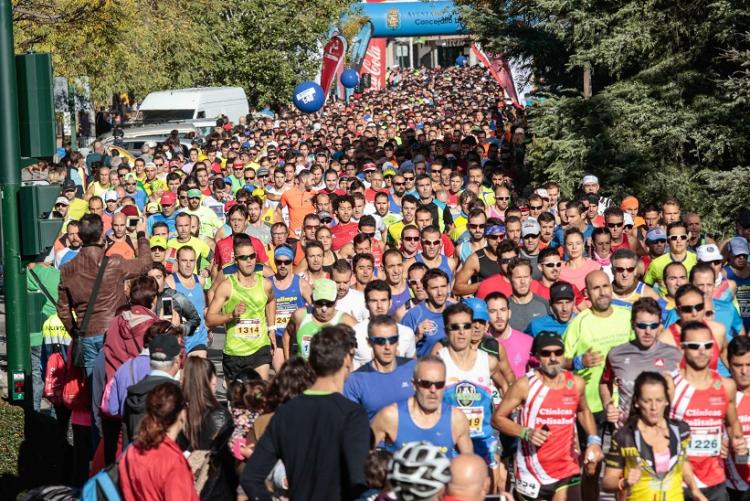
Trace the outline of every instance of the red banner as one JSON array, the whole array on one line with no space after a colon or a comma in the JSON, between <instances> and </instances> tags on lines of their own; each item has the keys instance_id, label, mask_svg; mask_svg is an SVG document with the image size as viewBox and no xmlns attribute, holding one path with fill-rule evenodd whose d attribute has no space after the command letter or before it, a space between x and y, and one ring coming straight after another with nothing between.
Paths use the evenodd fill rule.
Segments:
<instances>
[{"instance_id":1,"label":"red banner","mask_svg":"<svg viewBox=\"0 0 750 501\"><path fill-rule=\"evenodd\" d=\"M506 93L516 107L522 108L523 106L519 101L510 67L503 54L486 54L476 43L472 43L471 50L484 67L488 69L493 77Z\"/></svg>"},{"instance_id":2,"label":"red banner","mask_svg":"<svg viewBox=\"0 0 750 501\"><path fill-rule=\"evenodd\" d=\"M378 90L386 88L386 75L387 71L386 62L386 39L382 38L371 38L367 51L364 58L360 72L360 76L365 73L371 74L371 89ZM380 3L384 0L367 0L366 3Z\"/></svg>"},{"instance_id":3,"label":"red banner","mask_svg":"<svg viewBox=\"0 0 750 501\"><path fill-rule=\"evenodd\" d=\"M339 35L335 35L331 39L324 47L323 56L323 60L320 79L320 84L324 91L327 99L332 82L335 76L343 67L346 51L347 44L345 38Z\"/></svg>"}]
</instances>

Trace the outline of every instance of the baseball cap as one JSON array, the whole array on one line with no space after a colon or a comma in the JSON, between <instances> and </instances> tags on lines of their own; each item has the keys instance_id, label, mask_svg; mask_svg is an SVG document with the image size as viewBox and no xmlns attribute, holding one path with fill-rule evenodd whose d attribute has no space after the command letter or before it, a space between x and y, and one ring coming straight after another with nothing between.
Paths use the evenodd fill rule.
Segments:
<instances>
[{"instance_id":1,"label":"baseball cap","mask_svg":"<svg viewBox=\"0 0 750 501\"><path fill-rule=\"evenodd\" d=\"M482 321L489 322L489 315L487 305L485 301L479 298L469 297L470 298L465 298L461 301L465 304L472 310L472 321L478 321L476 320Z\"/></svg>"},{"instance_id":2,"label":"baseball cap","mask_svg":"<svg viewBox=\"0 0 750 501\"><path fill-rule=\"evenodd\" d=\"M696 250L697 257L699 262L721 261L723 258L717 246L713 244L706 244L698 247Z\"/></svg>"},{"instance_id":3,"label":"baseball cap","mask_svg":"<svg viewBox=\"0 0 750 501\"><path fill-rule=\"evenodd\" d=\"M201 198L202 194L200 190L195 188L187 191L187 194L188 198Z\"/></svg>"},{"instance_id":4,"label":"baseball cap","mask_svg":"<svg viewBox=\"0 0 750 501\"><path fill-rule=\"evenodd\" d=\"M654 228L647 233L646 238L646 242L654 242L660 240L666 240L667 237L665 231L660 228Z\"/></svg>"},{"instance_id":5,"label":"baseball cap","mask_svg":"<svg viewBox=\"0 0 750 501\"><path fill-rule=\"evenodd\" d=\"M547 190L544 188L537 188L539 189L535 190L535 193L544 199L549 199L549 195Z\"/></svg>"},{"instance_id":6,"label":"baseball cap","mask_svg":"<svg viewBox=\"0 0 750 501\"><path fill-rule=\"evenodd\" d=\"M285 257L291 260L295 259L294 258L294 253L292 249L287 245L278 245L274 251L274 259L282 258Z\"/></svg>"},{"instance_id":7,"label":"baseball cap","mask_svg":"<svg viewBox=\"0 0 750 501\"><path fill-rule=\"evenodd\" d=\"M313 285L312 296L313 302L321 300L331 301L335 301L337 296L336 289L336 284L333 280L324 278L316 279Z\"/></svg>"},{"instance_id":8,"label":"baseball cap","mask_svg":"<svg viewBox=\"0 0 750 501\"><path fill-rule=\"evenodd\" d=\"M637 198L633 196L628 196L623 199L619 207L623 210L638 209L640 204Z\"/></svg>"},{"instance_id":9,"label":"baseball cap","mask_svg":"<svg viewBox=\"0 0 750 501\"><path fill-rule=\"evenodd\" d=\"M145 213L150 215L159 212L159 208L157 203L153 202L149 202L145 207Z\"/></svg>"},{"instance_id":10,"label":"baseball cap","mask_svg":"<svg viewBox=\"0 0 750 501\"><path fill-rule=\"evenodd\" d=\"M524 222L522 226L522 233L521 231L522 238L528 235L539 235L541 229L539 224L537 220L533 218L527 218Z\"/></svg>"},{"instance_id":11,"label":"baseball cap","mask_svg":"<svg viewBox=\"0 0 750 501\"><path fill-rule=\"evenodd\" d=\"M376 164L372 162L368 162L363 165L363 172L369 171L373 171L377 169Z\"/></svg>"},{"instance_id":12,"label":"baseball cap","mask_svg":"<svg viewBox=\"0 0 750 501\"><path fill-rule=\"evenodd\" d=\"M173 359L181 353L181 347L176 336L169 334L161 334L154 337L150 342L148 347L151 360L155 360L164 361Z\"/></svg>"},{"instance_id":13,"label":"baseball cap","mask_svg":"<svg viewBox=\"0 0 750 501\"><path fill-rule=\"evenodd\" d=\"M166 250L167 246L167 240L165 237L161 236L152 236L149 240L149 247L152 248L158 247L162 248Z\"/></svg>"},{"instance_id":14,"label":"baseball cap","mask_svg":"<svg viewBox=\"0 0 750 501\"><path fill-rule=\"evenodd\" d=\"M177 196L176 198L176 193L169 191L163 193L161 197L160 202L162 206L167 205L172 205L176 202Z\"/></svg>"},{"instance_id":15,"label":"baseball cap","mask_svg":"<svg viewBox=\"0 0 750 501\"><path fill-rule=\"evenodd\" d=\"M728 247L729 251L732 256L749 255L750 251L747 240L745 238L737 236L732 238L728 243Z\"/></svg>"},{"instance_id":16,"label":"baseball cap","mask_svg":"<svg viewBox=\"0 0 750 501\"><path fill-rule=\"evenodd\" d=\"M111 190L106 192L103 194L104 202L115 201L115 202L118 200L118 196L116 191Z\"/></svg>"},{"instance_id":17,"label":"baseball cap","mask_svg":"<svg viewBox=\"0 0 750 501\"><path fill-rule=\"evenodd\" d=\"M62 183L62 187L61 191L64 192L70 191L74 191L78 188L77 187L75 183L72 179L67 179Z\"/></svg>"},{"instance_id":18,"label":"baseball cap","mask_svg":"<svg viewBox=\"0 0 750 501\"><path fill-rule=\"evenodd\" d=\"M139 213L137 207L133 205L126 205L122 207L121 208L119 212L120 212L129 217L138 217Z\"/></svg>"},{"instance_id":19,"label":"baseball cap","mask_svg":"<svg viewBox=\"0 0 750 501\"><path fill-rule=\"evenodd\" d=\"M550 302L554 302L560 300L575 300L575 294L571 285L567 282L561 281L556 281L550 288Z\"/></svg>"},{"instance_id":20,"label":"baseball cap","mask_svg":"<svg viewBox=\"0 0 750 501\"><path fill-rule=\"evenodd\" d=\"M256 173L257 176L268 176L269 174L269 169L262 167L258 169Z\"/></svg>"},{"instance_id":21,"label":"baseball cap","mask_svg":"<svg viewBox=\"0 0 750 501\"><path fill-rule=\"evenodd\" d=\"M383 173L384 177L391 176L396 176L396 172L393 168L389 167L383 170ZM387 161L386 164L388 163Z\"/></svg>"},{"instance_id":22,"label":"baseball cap","mask_svg":"<svg viewBox=\"0 0 750 501\"><path fill-rule=\"evenodd\" d=\"M593 175L587 175L583 177L582 185L583 184L599 184L599 181L597 176Z\"/></svg>"},{"instance_id":23,"label":"baseball cap","mask_svg":"<svg viewBox=\"0 0 750 501\"><path fill-rule=\"evenodd\" d=\"M61 197L57 197L57 198L54 205L62 204L65 205L70 205L70 203L68 199L66 197L60 196Z\"/></svg>"},{"instance_id":24,"label":"baseball cap","mask_svg":"<svg viewBox=\"0 0 750 501\"><path fill-rule=\"evenodd\" d=\"M556 333L548 331L542 331L534 338L532 346L532 353L537 353L543 348L553 346L564 349L564 344L561 336Z\"/></svg>"}]
</instances>

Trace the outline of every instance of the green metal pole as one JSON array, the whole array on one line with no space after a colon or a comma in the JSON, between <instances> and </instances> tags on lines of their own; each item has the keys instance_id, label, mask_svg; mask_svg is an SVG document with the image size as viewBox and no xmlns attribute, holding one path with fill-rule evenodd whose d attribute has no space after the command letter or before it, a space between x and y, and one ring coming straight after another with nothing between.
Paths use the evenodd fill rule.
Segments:
<instances>
[{"instance_id":1,"label":"green metal pole","mask_svg":"<svg viewBox=\"0 0 750 501\"><path fill-rule=\"evenodd\" d=\"M26 278L21 259L18 195L20 188L20 146L18 118L17 92L11 0L0 0L0 195L2 195L2 225L4 257L6 326L8 367L8 391L11 401L20 402L31 396L30 359L30 341L26 315Z\"/></svg>"},{"instance_id":2,"label":"green metal pole","mask_svg":"<svg viewBox=\"0 0 750 501\"><path fill-rule=\"evenodd\" d=\"M71 132L70 137L71 147L71 151L78 151L77 142L77 116L76 107L75 88L73 84L69 84L68 91L68 105L70 116L70 124Z\"/></svg>"}]
</instances>

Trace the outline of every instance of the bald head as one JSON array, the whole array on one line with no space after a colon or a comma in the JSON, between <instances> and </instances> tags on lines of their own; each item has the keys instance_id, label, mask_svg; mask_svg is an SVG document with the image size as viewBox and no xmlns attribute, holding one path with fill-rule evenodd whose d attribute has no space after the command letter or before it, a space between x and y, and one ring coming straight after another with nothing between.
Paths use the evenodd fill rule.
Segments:
<instances>
[{"instance_id":1,"label":"bald head","mask_svg":"<svg viewBox=\"0 0 750 501\"><path fill-rule=\"evenodd\" d=\"M475 454L460 454L452 459L450 468L451 474L451 480L447 487L446 494L460 499L463 501L483 501L490 488L490 479L488 475L488 468L486 462L479 456Z\"/></svg>"},{"instance_id":2,"label":"bald head","mask_svg":"<svg viewBox=\"0 0 750 501\"><path fill-rule=\"evenodd\" d=\"M609 310L612 299L612 286L607 274L600 270L589 272L586 277L586 292L589 299L592 304L592 309L601 312Z\"/></svg>"}]
</instances>

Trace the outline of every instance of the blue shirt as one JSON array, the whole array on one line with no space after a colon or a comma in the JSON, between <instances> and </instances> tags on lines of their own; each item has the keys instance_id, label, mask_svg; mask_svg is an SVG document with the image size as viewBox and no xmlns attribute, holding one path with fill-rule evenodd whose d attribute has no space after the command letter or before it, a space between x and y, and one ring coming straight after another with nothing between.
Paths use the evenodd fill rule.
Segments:
<instances>
[{"instance_id":1,"label":"blue shirt","mask_svg":"<svg viewBox=\"0 0 750 501\"><path fill-rule=\"evenodd\" d=\"M395 362L397 366L392 372L384 373L376 371L373 367L373 362L368 363L352 373L346 381L343 394L349 399L362 405L366 409L370 421L377 412L388 405L405 400L415 393L411 383L416 360L398 357Z\"/></svg>"},{"instance_id":2,"label":"blue shirt","mask_svg":"<svg viewBox=\"0 0 750 501\"><path fill-rule=\"evenodd\" d=\"M538 317L532 320L527 328L527 333L534 337L535 337L540 333L544 331L554 332L562 336L570 321L563 323L559 322L553 314L549 314L544 316Z\"/></svg>"},{"instance_id":3,"label":"blue shirt","mask_svg":"<svg viewBox=\"0 0 750 501\"><path fill-rule=\"evenodd\" d=\"M170 234L175 234L176 230L175 226L176 218L178 212L177 211L168 217L161 213L157 213L152 215L148 217L147 222L147 233L150 237L152 235L153 225L158 222L163 222L167 224Z\"/></svg>"},{"instance_id":4,"label":"blue shirt","mask_svg":"<svg viewBox=\"0 0 750 501\"><path fill-rule=\"evenodd\" d=\"M427 308L426 302L423 302L407 311L400 323L410 328L416 333L419 325L426 320L432 320L436 325L436 329L426 332L422 338L416 343L416 353L418 358L431 354L433 348L435 344L445 337L445 332L442 312L433 312Z\"/></svg>"}]
</instances>

